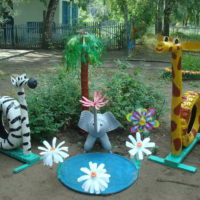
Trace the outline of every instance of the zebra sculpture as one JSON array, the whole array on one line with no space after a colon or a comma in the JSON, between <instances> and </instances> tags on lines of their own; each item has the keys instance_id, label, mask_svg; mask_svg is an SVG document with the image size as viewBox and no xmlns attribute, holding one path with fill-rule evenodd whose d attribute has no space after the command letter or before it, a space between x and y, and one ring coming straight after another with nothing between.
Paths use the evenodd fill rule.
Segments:
<instances>
[{"instance_id":1,"label":"zebra sculpture","mask_svg":"<svg viewBox=\"0 0 200 200\"><path fill-rule=\"evenodd\" d=\"M23 154L26 155L30 155L31 153L31 138L29 125L29 121L27 108L27 104L25 96L24 86L26 86L26 85L30 88L34 89L37 85L37 81L33 78L27 79L26 74L22 74L22 75L15 77L11 76L11 82L15 87L17 89L18 101L8 96L4 96L0 97L0 148L6 150L10 150L15 149L21 146L22 144L23 150ZM3 118L4 116L7 120L8 124L8 131L7 129L4 122Z\"/></svg>"}]
</instances>

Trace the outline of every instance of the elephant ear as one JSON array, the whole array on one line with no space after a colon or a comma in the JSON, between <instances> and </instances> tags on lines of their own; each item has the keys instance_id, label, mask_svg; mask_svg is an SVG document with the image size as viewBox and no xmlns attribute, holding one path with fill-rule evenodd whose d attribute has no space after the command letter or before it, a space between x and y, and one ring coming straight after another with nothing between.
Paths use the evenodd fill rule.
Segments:
<instances>
[{"instance_id":1,"label":"elephant ear","mask_svg":"<svg viewBox=\"0 0 200 200\"><path fill-rule=\"evenodd\" d=\"M111 112L107 112L103 114L104 121L105 119L108 124L108 126L106 132L107 132L117 129L120 125L120 123L118 121Z\"/></svg>"},{"instance_id":2,"label":"elephant ear","mask_svg":"<svg viewBox=\"0 0 200 200\"><path fill-rule=\"evenodd\" d=\"M81 114L78 124L78 127L88 132L89 130L89 123L94 117L94 116L91 112L84 110L86 111L82 111Z\"/></svg>"}]
</instances>

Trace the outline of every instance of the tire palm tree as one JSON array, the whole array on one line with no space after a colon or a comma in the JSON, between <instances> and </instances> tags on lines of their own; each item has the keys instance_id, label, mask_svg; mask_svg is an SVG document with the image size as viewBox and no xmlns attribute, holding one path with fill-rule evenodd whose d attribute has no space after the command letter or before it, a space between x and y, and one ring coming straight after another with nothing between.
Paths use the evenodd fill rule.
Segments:
<instances>
[{"instance_id":1,"label":"tire palm tree","mask_svg":"<svg viewBox=\"0 0 200 200\"><path fill-rule=\"evenodd\" d=\"M87 98L89 98L88 76L88 68L89 64L92 65L96 65L100 63L100 57L102 53L103 47L102 43L97 39L94 35L86 33L81 33L74 36L67 42L66 47L64 53L65 54L64 59L68 70L71 68L75 68L79 65L81 65L81 95ZM83 110L88 110L88 107L83 106Z\"/></svg>"}]
</instances>

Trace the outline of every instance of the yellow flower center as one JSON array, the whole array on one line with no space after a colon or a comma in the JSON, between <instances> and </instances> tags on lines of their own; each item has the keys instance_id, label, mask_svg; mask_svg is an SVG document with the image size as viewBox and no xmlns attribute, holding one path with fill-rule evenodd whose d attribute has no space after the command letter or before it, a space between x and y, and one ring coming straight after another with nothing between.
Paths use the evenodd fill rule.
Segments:
<instances>
[{"instance_id":1,"label":"yellow flower center","mask_svg":"<svg viewBox=\"0 0 200 200\"><path fill-rule=\"evenodd\" d=\"M97 172L91 172L90 176L91 174L91 178L92 176L93 178L96 177L97 174L95 173Z\"/></svg>"},{"instance_id":2,"label":"yellow flower center","mask_svg":"<svg viewBox=\"0 0 200 200\"><path fill-rule=\"evenodd\" d=\"M142 142L137 142L137 147L141 147L142 146Z\"/></svg>"},{"instance_id":3,"label":"yellow flower center","mask_svg":"<svg viewBox=\"0 0 200 200\"><path fill-rule=\"evenodd\" d=\"M146 121L144 117L142 116L140 120L139 125L143 126L144 125L146 124Z\"/></svg>"},{"instance_id":4,"label":"yellow flower center","mask_svg":"<svg viewBox=\"0 0 200 200\"><path fill-rule=\"evenodd\" d=\"M53 147L52 148L51 146L50 151L55 151L57 149Z\"/></svg>"}]
</instances>

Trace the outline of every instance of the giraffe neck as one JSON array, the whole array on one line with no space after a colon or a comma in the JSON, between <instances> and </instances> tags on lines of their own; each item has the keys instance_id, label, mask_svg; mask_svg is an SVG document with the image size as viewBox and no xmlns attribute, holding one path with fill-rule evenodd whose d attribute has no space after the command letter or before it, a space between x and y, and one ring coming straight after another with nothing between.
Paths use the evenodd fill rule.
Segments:
<instances>
[{"instance_id":1,"label":"giraffe neck","mask_svg":"<svg viewBox=\"0 0 200 200\"><path fill-rule=\"evenodd\" d=\"M175 53L172 53L172 93L171 112L171 127L172 151L171 151L173 155L179 155L182 150L182 142L181 123L181 116L180 116L182 97L182 70L181 72L182 65L181 67L182 54L181 50L180 50Z\"/></svg>"}]
</instances>

